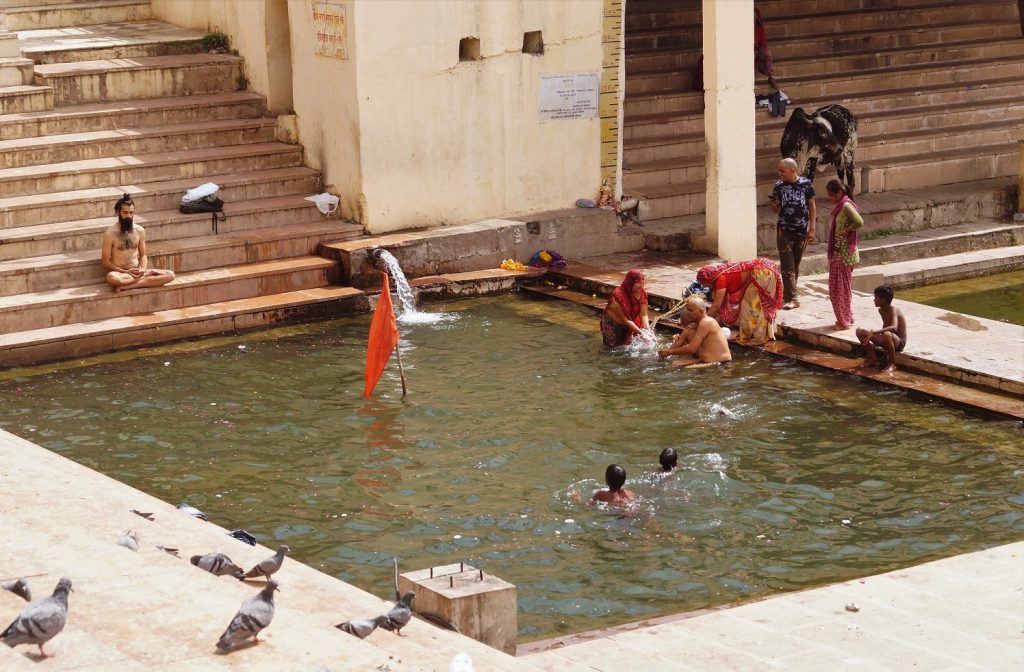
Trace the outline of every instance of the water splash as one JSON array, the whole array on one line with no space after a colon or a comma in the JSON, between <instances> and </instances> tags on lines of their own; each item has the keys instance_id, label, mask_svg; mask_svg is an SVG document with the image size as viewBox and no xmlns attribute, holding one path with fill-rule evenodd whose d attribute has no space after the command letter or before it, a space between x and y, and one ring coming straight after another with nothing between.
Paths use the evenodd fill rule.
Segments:
<instances>
[{"instance_id":1,"label":"water splash","mask_svg":"<svg viewBox=\"0 0 1024 672\"><path fill-rule=\"evenodd\" d=\"M398 319L403 322L405 318L418 314L415 304L415 296L397 260L391 253L384 249L378 248L377 257L385 266L395 286L398 298L399 310Z\"/></svg>"}]
</instances>

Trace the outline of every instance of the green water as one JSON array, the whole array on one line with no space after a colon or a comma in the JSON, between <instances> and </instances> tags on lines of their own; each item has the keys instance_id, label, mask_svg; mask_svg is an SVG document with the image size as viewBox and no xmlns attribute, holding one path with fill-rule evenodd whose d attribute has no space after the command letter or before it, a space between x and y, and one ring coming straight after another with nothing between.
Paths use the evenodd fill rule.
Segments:
<instances>
[{"instance_id":1,"label":"green water","mask_svg":"<svg viewBox=\"0 0 1024 672\"><path fill-rule=\"evenodd\" d=\"M245 527L270 546L287 540L296 558L384 597L391 597L391 557L397 554L404 570L467 560L519 586L520 634L526 640L690 610L865 575L1024 538L1024 453L1018 426L910 399L900 392L741 350L732 366L686 372L664 366L654 355L604 351L593 314L564 304L500 296L427 308L451 311L445 322L401 326L403 355L411 394L402 402L396 372L388 370L373 400L362 399L362 364L369 316L292 327L102 359L89 367L68 367L37 377L18 372L0 380L0 426L174 504L188 500L225 528ZM584 508L568 494L575 488L588 496L611 461L624 465L643 503L629 514ZM682 469L668 480L650 475L661 448L677 447ZM230 553L238 542L227 539L221 549ZM184 556L216 549L183 549Z\"/></svg>"},{"instance_id":2,"label":"green water","mask_svg":"<svg viewBox=\"0 0 1024 672\"><path fill-rule=\"evenodd\" d=\"M1019 271L932 285L897 292L900 299L923 304L959 313L1020 325L1024 325L1024 271Z\"/></svg>"}]
</instances>

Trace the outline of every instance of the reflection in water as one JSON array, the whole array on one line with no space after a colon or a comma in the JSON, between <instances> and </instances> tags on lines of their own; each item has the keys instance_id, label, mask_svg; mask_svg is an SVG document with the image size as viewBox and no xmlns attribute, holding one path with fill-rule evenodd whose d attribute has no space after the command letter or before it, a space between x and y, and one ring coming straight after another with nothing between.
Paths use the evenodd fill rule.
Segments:
<instances>
[{"instance_id":1,"label":"reflection in water","mask_svg":"<svg viewBox=\"0 0 1024 672\"><path fill-rule=\"evenodd\" d=\"M909 402L902 393L741 350L731 366L680 372L651 354L604 350L593 314L561 304L501 297L441 306L449 317L434 325L403 325L402 346L410 393L403 401L397 370L387 369L372 400L361 397L368 316L219 339L213 347L154 347L138 358L60 370L48 376L13 374L0 383L0 426L170 502L189 501L223 527L248 529L270 546L286 540L297 559L387 597L391 595L391 556L407 569L467 560L519 586L521 636L540 637L692 609L863 575L1021 538L1024 528L1021 431L1010 423L978 419L939 405ZM612 461L623 465L642 505L628 514L581 506L568 494L575 489L588 499ZM667 446L679 451L679 469L669 476L655 475L658 453Z\"/></svg>"}]
</instances>

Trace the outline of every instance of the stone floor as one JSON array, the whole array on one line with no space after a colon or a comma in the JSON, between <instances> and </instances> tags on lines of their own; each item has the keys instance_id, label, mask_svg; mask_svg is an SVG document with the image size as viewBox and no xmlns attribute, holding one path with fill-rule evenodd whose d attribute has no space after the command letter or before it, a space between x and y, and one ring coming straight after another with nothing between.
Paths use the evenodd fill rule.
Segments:
<instances>
[{"instance_id":1,"label":"stone floor","mask_svg":"<svg viewBox=\"0 0 1024 672\"><path fill-rule=\"evenodd\" d=\"M1024 669L1024 637L1020 634L1024 608L1024 541L888 573L783 596L688 618L664 619L647 627L623 627L581 637L546 642L547 650L530 654L530 647L520 647L525 659L550 672L609 672L622 669L692 672L704 670L786 670L790 672L855 669L875 672L917 670L940 672L983 670L994 672Z\"/></svg>"},{"instance_id":2,"label":"stone floor","mask_svg":"<svg viewBox=\"0 0 1024 672\"><path fill-rule=\"evenodd\" d=\"M908 344L901 357L926 370L959 377L966 382L986 383L997 389L1017 395L1024 395L1024 327L980 318L972 318L923 305L901 302L897 291L895 304L904 311L908 322ZM881 327L881 322L870 293L854 292L853 307L856 323L854 327L841 331L834 328L835 319L828 296L827 276L818 275L800 279L800 308L779 313L777 324L784 329L798 330L800 340L848 352L859 346L855 333L856 326ZM626 270L633 267L644 268L649 292L672 301L679 299L681 290L694 280L696 272L707 260L690 255L638 252L588 258L585 265L575 264L566 269L567 274L607 284L617 284ZM919 273L924 274L929 260L904 263L906 273L915 263ZM855 278L863 272L858 268Z\"/></svg>"}]
</instances>

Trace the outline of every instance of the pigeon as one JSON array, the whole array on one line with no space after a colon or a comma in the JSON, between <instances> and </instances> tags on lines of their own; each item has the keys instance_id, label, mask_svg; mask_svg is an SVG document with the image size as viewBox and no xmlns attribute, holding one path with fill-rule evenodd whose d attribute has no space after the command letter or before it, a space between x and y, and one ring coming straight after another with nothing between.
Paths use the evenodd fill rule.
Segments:
<instances>
[{"instance_id":1,"label":"pigeon","mask_svg":"<svg viewBox=\"0 0 1024 672\"><path fill-rule=\"evenodd\" d=\"M38 645L41 657L46 658L47 656L43 649L44 644L61 632L67 621L68 594L71 589L71 580L62 577L51 595L26 607L18 616L0 635L0 640L11 647L21 644L33 644Z\"/></svg>"},{"instance_id":2,"label":"pigeon","mask_svg":"<svg viewBox=\"0 0 1024 672\"><path fill-rule=\"evenodd\" d=\"M185 502L183 502L177 506L178 509L194 517L204 521L208 521L207 516L201 511Z\"/></svg>"},{"instance_id":3,"label":"pigeon","mask_svg":"<svg viewBox=\"0 0 1024 672\"><path fill-rule=\"evenodd\" d=\"M360 618L355 618L335 626L337 628L361 639L365 639L389 618L385 614L372 619Z\"/></svg>"},{"instance_id":4,"label":"pigeon","mask_svg":"<svg viewBox=\"0 0 1024 672\"><path fill-rule=\"evenodd\" d=\"M410 605L415 593L410 591L404 594L396 605L391 608L387 614L387 620L381 623L380 627L386 630L395 632L401 637L401 629L409 623L412 617Z\"/></svg>"},{"instance_id":5,"label":"pigeon","mask_svg":"<svg viewBox=\"0 0 1024 672\"><path fill-rule=\"evenodd\" d=\"M118 538L116 543L120 546L127 548L132 551L137 552L139 548L138 543L138 535L134 530L129 530Z\"/></svg>"},{"instance_id":6,"label":"pigeon","mask_svg":"<svg viewBox=\"0 0 1024 672\"><path fill-rule=\"evenodd\" d=\"M239 529L228 532L227 535L239 540L251 546L256 546L257 541L255 536L243 529Z\"/></svg>"},{"instance_id":7,"label":"pigeon","mask_svg":"<svg viewBox=\"0 0 1024 672\"><path fill-rule=\"evenodd\" d=\"M468 653L460 653L454 656L450 664L449 672L474 672L474 670L471 658Z\"/></svg>"},{"instance_id":8,"label":"pigeon","mask_svg":"<svg viewBox=\"0 0 1024 672\"><path fill-rule=\"evenodd\" d=\"M270 578L258 594L244 602L221 637L216 645L217 649L227 651L240 644L252 636L255 643L260 641L258 637L259 632L268 627L274 615L273 592L278 589L278 584Z\"/></svg>"},{"instance_id":9,"label":"pigeon","mask_svg":"<svg viewBox=\"0 0 1024 672\"><path fill-rule=\"evenodd\" d=\"M235 565L227 555L220 553L211 553L204 555L195 555L191 557L190 562L194 565L217 576L230 575L241 580L244 576L244 572L241 567Z\"/></svg>"},{"instance_id":10,"label":"pigeon","mask_svg":"<svg viewBox=\"0 0 1024 672\"><path fill-rule=\"evenodd\" d=\"M280 570L285 556L291 549L286 545L281 545L278 549L275 555L265 559L246 572L242 578L251 578L263 576L269 579L275 573Z\"/></svg>"},{"instance_id":11,"label":"pigeon","mask_svg":"<svg viewBox=\"0 0 1024 672\"><path fill-rule=\"evenodd\" d=\"M16 581L2 584L0 584L0 588L7 590L21 597L27 602L31 602L31 591L25 579L19 577Z\"/></svg>"}]
</instances>

